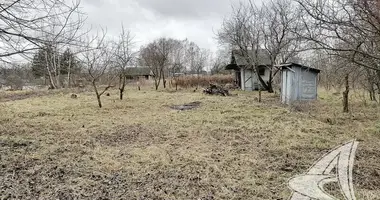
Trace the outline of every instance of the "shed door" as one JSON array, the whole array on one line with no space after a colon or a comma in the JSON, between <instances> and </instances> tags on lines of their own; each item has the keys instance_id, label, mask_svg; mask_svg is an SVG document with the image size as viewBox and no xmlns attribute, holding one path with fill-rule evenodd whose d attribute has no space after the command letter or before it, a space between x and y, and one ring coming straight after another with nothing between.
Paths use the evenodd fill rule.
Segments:
<instances>
[{"instance_id":1,"label":"shed door","mask_svg":"<svg viewBox=\"0 0 380 200\"><path fill-rule=\"evenodd\" d=\"M245 87L244 86L244 90L248 91L252 91L253 89L253 75L252 70L243 70L245 71L244 76L244 78L243 83Z\"/></svg>"},{"instance_id":2,"label":"shed door","mask_svg":"<svg viewBox=\"0 0 380 200\"><path fill-rule=\"evenodd\" d=\"M293 82L294 74L292 71L288 70L283 70L282 75L282 83L281 94L282 102L285 103L289 103L293 100L292 97L294 94L294 84Z\"/></svg>"},{"instance_id":3,"label":"shed door","mask_svg":"<svg viewBox=\"0 0 380 200\"><path fill-rule=\"evenodd\" d=\"M283 103L286 103L287 87L287 74L288 70L284 70L282 71L281 84L281 99Z\"/></svg>"},{"instance_id":4,"label":"shed door","mask_svg":"<svg viewBox=\"0 0 380 200\"><path fill-rule=\"evenodd\" d=\"M312 72L306 70L302 70L301 76L301 92L300 90L301 96L301 100L313 100L317 98L317 83L316 85L317 78L316 74Z\"/></svg>"}]
</instances>

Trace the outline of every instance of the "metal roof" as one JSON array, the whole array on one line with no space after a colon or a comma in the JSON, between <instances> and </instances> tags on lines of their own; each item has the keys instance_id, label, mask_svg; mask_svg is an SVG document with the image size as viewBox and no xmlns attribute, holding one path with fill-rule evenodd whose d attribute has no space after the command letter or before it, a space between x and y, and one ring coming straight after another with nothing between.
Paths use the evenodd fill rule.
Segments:
<instances>
[{"instance_id":1,"label":"metal roof","mask_svg":"<svg viewBox=\"0 0 380 200\"><path fill-rule=\"evenodd\" d=\"M230 64L225 67L226 70L237 70L248 65L247 58L242 54L241 50L233 50L232 53L232 59ZM249 50L248 53L249 54L251 59L260 66L264 66L271 65L271 61L269 53L264 49L258 49L257 52L257 56L256 56L254 51L253 50Z\"/></svg>"},{"instance_id":2,"label":"metal roof","mask_svg":"<svg viewBox=\"0 0 380 200\"><path fill-rule=\"evenodd\" d=\"M317 73L320 73L321 71L322 70L310 67L305 66L300 64L294 63L283 63L285 64L275 65L275 66L283 68L281 69L287 68L298 67L304 69Z\"/></svg>"},{"instance_id":3,"label":"metal roof","mask_svg":"<svg viewBox=\"0 0 380 200\"><path fill-rule=\"evenodd\" d=\"M252 60L259 65L271 65L271 61L269 53L264 49L258 49L257 52L257 59L255 53L252 49L248 53ZM248 65L247 59L246 58L242 53L240 50L233 50L232 53L238 66L244 66Z\"/></svg>"}]
</instances>

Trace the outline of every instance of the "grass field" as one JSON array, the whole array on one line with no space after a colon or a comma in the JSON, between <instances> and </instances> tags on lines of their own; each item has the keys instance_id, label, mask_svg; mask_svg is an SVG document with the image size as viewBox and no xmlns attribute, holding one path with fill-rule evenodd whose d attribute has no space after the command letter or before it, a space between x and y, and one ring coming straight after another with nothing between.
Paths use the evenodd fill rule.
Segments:
<instances>
[{"instance_id":1,"label":"grass field","mask_svg":"<svg viewBox=\"0 0 380 200\"><path fill-rule=\"evenodd\" d=\"M262 103L255 102L258 93L232 92L239 95L230 97L206 96L199 92L185 91L154 91L149 89L137 90L129 88L123 101L118 100L117 90L110 92L111 96L103 96L104 109L98 109L94 93L79 93L77 99L72 99L67 92L42 95L32 95L12 101L5 100L0 103L0 177L0 199L259 199L288 199L291 193L287 186L287 182L292 176L305 173L317 159L334 147L354 139L360 141L356 156L354 172L354 183L357 199L380 199L380 106L369 102L365 104L357 98L352 97L350 114L342 114L341 97L325 92L321 92L319 101L305 105L294 106L290 108L277 103L279 98L272 94L264 94ZM194 101L201 101L200 107L193 110L183 111L171 110L170 105L189 103ZM331 186L329 190L336 191L339 186Z\"/></svg>"}]
</instances>

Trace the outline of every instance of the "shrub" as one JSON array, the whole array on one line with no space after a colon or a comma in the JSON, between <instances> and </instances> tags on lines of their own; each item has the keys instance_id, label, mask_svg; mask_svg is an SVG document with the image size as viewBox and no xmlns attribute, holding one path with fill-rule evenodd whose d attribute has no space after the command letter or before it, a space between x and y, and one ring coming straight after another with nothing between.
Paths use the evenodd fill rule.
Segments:
<instances>
[{"instance_id":1,"label":"shrub","mask_svg":"<svg viewBox=\"0 0 380 200\"><path fill-rule=\"evenodd\" d=\"M185 76L173 78L170 82L173 87L177 86L180 87L185 88L198 87L196 86L202 87L206 87L210 85L211 84L221 85L232 84L234 83L234 79L233 76L229 75L215 75L211 76Z\"/></svg>"},{"instance_id":2,"label":"shrub","mask_svg":"<svg viewBox=\"0 0 380 200\"><path fill-rule=\"evenodd\" d=\"M11 90L22 90L24 85L24 82L21 77L20 77L16 75L8 75L10 76L6 77L6 81L5 85L10 86L11 88Z\"/></svg>"}]
</instances>

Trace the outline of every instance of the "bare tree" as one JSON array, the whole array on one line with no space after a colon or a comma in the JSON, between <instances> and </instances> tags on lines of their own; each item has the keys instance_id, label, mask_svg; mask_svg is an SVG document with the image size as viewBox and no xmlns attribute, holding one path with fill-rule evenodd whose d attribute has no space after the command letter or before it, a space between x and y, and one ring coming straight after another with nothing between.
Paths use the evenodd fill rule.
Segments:
<instances>
[{"instance_id":1,"label":"bare tree","mask_svg":"<svg viewBox=\"0 0 380 200\"><path fill-rule=\"evenodd\" d=\"M71 45L78 45L78 38L80 38L79 30L82 28L84 20L83 15L79 10L80 1L74 1L70 4L65 1L59 0L39 0L35 1L27 0L23 1L15 0L6 0L5 3L0 4L0 20L4 26L0 26L0 38L2 39L0 43L0 60L5 61L11 57L18 55L29 58L28 54L33 52L38 49L43 49L45 53L45 57L46 69L50 84L50 88L55 89L61 87L61 57L62 51Z\"/></svg>"},{"instance_id":2,"label":"bare tree","mask_svg":"<svg viewBox=\"0 0 380 200\"><path fill-rule=\"evenodd\" d=\"M169 63L169 67L168 72L169 70L170 76L174 79L174 83L177 91L178 87L177 83L178 77L176 73L178 73L182 72L186 70L187 55L186 53L188 44L188 40L183 40L169 39L172 43L172 51L171 51L169 59L170 59Z\"/></svg>"},{"instance_id":3,"label":"bare tree","mask_svg":"<svg viewBox=\"0 0 380 200\"><path fill-rule=\"evenodd\" d=\"M258 73L259 65L265 64L269 71L269 81L265 82L262 77L255 73L262 87L273 93L273 80L279 69L275 67L277 64L286 62L295 56L300 50L300 41L294 32L297 32L297 23L299 18L290 0L274 0L264 4L259 8L251 0L247 3L241 2L239 6L233 8L232 16L224 21L217 35L220 43L231 45L236 52L245 58L248 65L246 67L251 68ZM261 63L269 54L270 63Z\"/></svg>"},{"instance_id":4,"label":"bare tree","mask_svg":"<svg viewBox=\"0 0 380 200\"><path fill-rule=\"evenodd\" d=\"M169 39L165 38L160 38L142 48L140 52L140 58L143 63L150 68L154 76L155 85L155 89L158 90L158 88L161 82L161 78L163 80L164 88L166 88L166 83L165 70L168 65L169 65L170 59L170 52L171 54L173 48L173 44Z\"/></svg>"},{"instance_id":5,"label":"bare tree","mask_svg":"<svg viewBox=\"0 0 380 200\"><path fill-rule=\"evenodd\" d=\"M345 79L345 91L343 93L343 112L344 112L348 113L349 111L349 105L348 101L350 88L349 87L349 74L346 74Z\"/></svg>"},{"instance_id":6,"label":"bare tree","mask_svg":"<svg viewBox=\"0 0 380 200\"><path fill-rule=\"evenodd\" d=\"M59 0L6 0L0 4L0 22L3 26L0 26L0 60L7 61L7 58L17 55L22 55L24 56L38 49L48 46L56 46L62 44L69 44L78 34L79 29L82 27L84 19L83 14L79 10L80 1L73 1L70 5L67 1Z\"/></svg>"},{"instance_id":7,"label":"bare tree","mask_svg":"<svg viewBox=\"0 0 380 200\"><path fill-rule=\"evenodd\" d=\"M194 46L190 46L189 52L190 60L190 69L193 73L194 72L199 76L206 66L209 59L209 54L210 54L209 50L200 48L196 45L192 45Z\"/></svg>"},{"instance_id":8,"label":"bare tree","mask_svg":"<svg viewBox=\"0 0 380 200\"><path fill-rule=\"evenodd\" d=\"M199 49L199 51L196 51L195 59L194 61L193 70L196 72L198 80L198 84L196 90L198 90L200 81L200 76L203 72L207 64L208 64L209 58L210 53L208 49Z\"/></svg>"},{"instance_id":9,"label":"bare tree","mask_svg":"<svg viewBox=\"0 0 380 200\"><path fill-rule=\"evenodd\" d=\"M350 74L351 81L343 81L347 91L343 94L344 102L344 111L348 112L348 101L349 83L351 83L354 89L355 83L363 81L368 82L362 85L370 94L371 100L377 100L374 95L375 91L380 91L380 60L380 15L379 11L380 5L379 1L352 1L348 0L332 1L325 0L317 1L295 0L302 9L303 14L302 19L305 29L298 34L300 38L309 41L313 44L312 49L321 49L326 51L329 55L345 61L347 64L345 68Z\"/></svg>"},{"instance_id":10,"label":"bare tree","mask_svg":"<svg viewBox=\"0 0 380 200\"><path fill-rule=\"evenodd\" d=\"M120 34L119 38L116 44L114 52L115 61L119 71L119 88L120 100L124 99L123 98L123 94L125 90L126 82L127 69L129 65L130 65L134 62L137 55L137 53L134 49L135 45L134 38L130 31L126 30L122 24L122 30Z\"/></svg>"},{"instance_id":11,"label":"bare tree","mask_svg":"<svg viewBox=\"0 0 380 200\"><path fill-rule=\"evenodd\" d=\"M228 51L223 49L223 50L221 49L217 51L217 52L210 55L210 56L211 74L218 74L222 72L227 65L229 61L229 58Z\"/></svg>"},{"instance_id":12,"label":"bare tree","mask_svg":"<svg viewBox=\"0 0 380 200\"><path fill-rule=\"evenodd\" d=\"M295 0L303 9L304 16L303 20L306 31L299 37L312 41L317 45L316 48L328 50L332 54L351 61L356 64L376 71L380 71L380 65L376 64L380 62L380 54L378 48L380 44L380 15L378 11L380 7L379 1L352 1L348 0L334 1L323 0L319 1Z\"/></svg>"},{"instance_id":13,"label":"bare tree","mask_svg":"<svg viewBox=\"0 0 380 200\"><path fill-rule=\"evenodd\" d=\"M111 59L111 54L109 51L109 43L105 42L106 32L104 31L100 34L99 34L91 39L88 39L86 48L83 51L81 56L83 60L82 61L86 68L88 73L88 81L90 82L94 89L98 103L99 107L102 108L101 96L109 89L113 87L112 83L115 77L113 70L112 66L113 67ZM102 89L100 89L101 81L107 85Z\"/></svg>"},{"instance_id":14,"label":"bare tree","mask_svg":"<svg viewBox=\"0 0 380 200\"><path fill-rule=\"evenodd\" d=\"M172 77L175 73L179 73L184 71L186 67L187 57L186 51L187 49L188 44L188 40L181 40L173 39L169 39L171 43L172 47L170 55L169 67L169 71Z\"/></svg>"},{"instance_id":15,"label":"bare tree","mask_svg":"<svg viewBox=\"0 0 380 200\"><path fill-rule=\"evenodd\" d=\"M262 48L263 34L262 26L263 15L262 10L259 9L250 1L247 3L240 2L239 7L233 7L232 14L229 18L225 19L220 29L217 34L217 38L221 44L228 44L235 50L243 57L244 57L247 63L246 68L252 68L256 73L257 78L262 86L270 92L270 89L265 81L258 75L259 61L259 52Z\"/></svg>"},{"instance_id":16,"label":"bare tree","mask_svg":"<svg viewBox=\"0 0 380 200\"><path fill-rule=\"evenodd\" d=\"M269 70L269 80L267 84L270 93L273 91L273 79L280 70L274 66L278 64L285 63L292 59L302 50L301 39L297 37L295 33L299 31L302 27L298 27L299 16L298 12L296 8L291 0L273 0L268 3L264 3L262 9L261 13L263 14L262 27L264 46L270 57L270 65L266 66Z\"/></svg>"}]
</instances>

